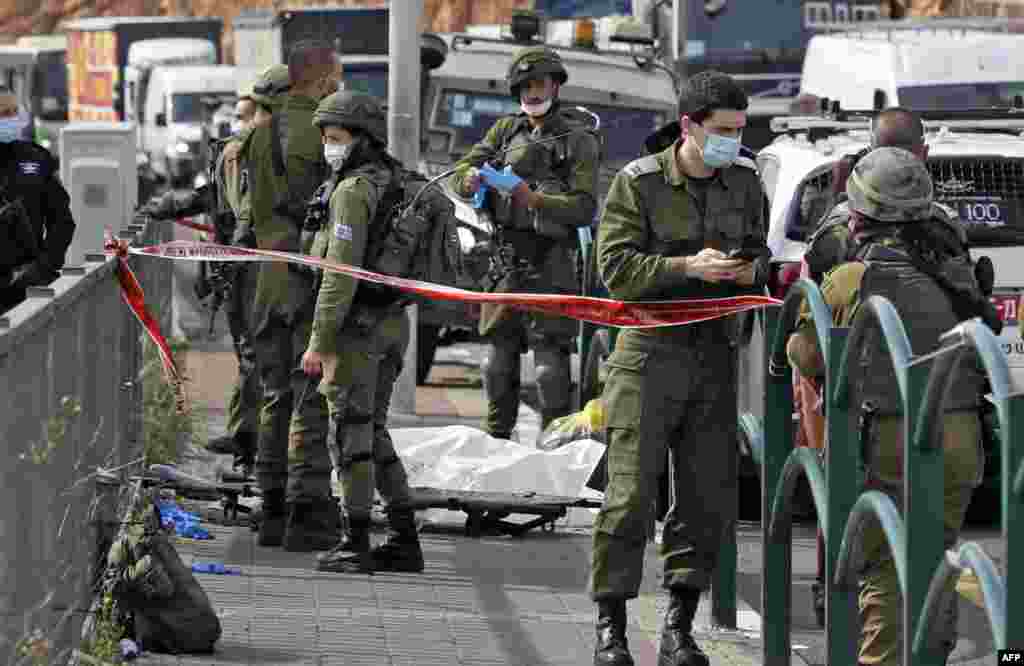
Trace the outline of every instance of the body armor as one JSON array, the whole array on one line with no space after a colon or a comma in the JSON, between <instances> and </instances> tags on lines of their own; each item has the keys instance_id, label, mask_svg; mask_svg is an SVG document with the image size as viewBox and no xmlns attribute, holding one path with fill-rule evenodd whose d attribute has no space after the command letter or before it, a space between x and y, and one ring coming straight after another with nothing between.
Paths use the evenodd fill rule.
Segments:
<instances>
[{"instance_id":1,"label":"body armor","mask_svg":"<svg viewBox=\"0 0 1024 666\"><path fill-rule=\"evenodd\" d=\"M937 348L940 336L956 326L962 320L956 314L950 296L936 280L917 269L903 250L872 243L863 253L863 260L867 267L860 289L860 302L873 295L880 295L890 300L899 312L914 355L924 355ZM899 389L889 356L877 326L872 326L867 334L852 378L858 400L872 403L880 416L902 414ZM969 365L952 386L946 407L947 411L977 408L982 391L983 377L976 361L968 358ZM967 291L978 289L968 262L951 260L943 264L944 276L957 287Z\"/></svg>"}]
</instances>

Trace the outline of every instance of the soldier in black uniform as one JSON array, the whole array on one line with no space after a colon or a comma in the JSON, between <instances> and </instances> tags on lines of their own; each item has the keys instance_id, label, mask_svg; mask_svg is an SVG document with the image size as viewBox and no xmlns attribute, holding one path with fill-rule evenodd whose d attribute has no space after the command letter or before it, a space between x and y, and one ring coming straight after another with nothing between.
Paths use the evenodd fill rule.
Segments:
<instances>
[{"instance_id":1,"label":"soldier in black uniform","mask_svg":"<svg viewBox=\"0 0 1024 666\"><path fill-rule=\"evenodd\" d=\"M45 285L57 278L75 229L70 207L70 197L58 179L57 163L48 150L30 141L23 140L29 120L19 107L15 94L7 89L0 89L0 312L4 312L24 300L27 287Z\"/></svg>"}]
</instances>

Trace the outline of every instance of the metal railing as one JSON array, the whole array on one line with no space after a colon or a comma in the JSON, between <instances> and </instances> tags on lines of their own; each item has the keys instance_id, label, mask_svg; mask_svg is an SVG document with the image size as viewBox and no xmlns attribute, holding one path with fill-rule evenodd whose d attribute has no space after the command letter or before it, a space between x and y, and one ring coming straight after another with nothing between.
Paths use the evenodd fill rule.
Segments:
<instances>
[{"instance_id":1,"label":"metal railing","mask_svg":"<svg viewBox=\"0 0 1024 666\"><path fill-rule=\"evenodd\" d=\"M92 483L82 497L82 478L97 478L96 470L125 464L141 456L141 369L143 331L122 299L115 275L116 262L100 253L87 255L84 266L65 268L58 279L46 287L28 289L28 299L0 317L0 390L6 403L0 410L0 441L4 442L0 467L0 652L6 653L27 628L26 614L65 615L73 620L61 624L59 635L47 637L54 643L74 642L88 606L98 525L92 524L97 514ZM129 261L145 291L149 307L166 331L171 321L171 262ZM146 227L131 225L118 235L136 244L151 244L169 240L170 223L153 223ZM69 417L68 404L77 404L77 413Z\"/></svg>"},{"instance_id":2,"label":"metal railing","mask_svg":"<svg viewBox=\"0 0 1024 666\"><path fill-rule=\"evenodd\" d=\"M833 326L830 312L814 282L802 279L793 286L780 311L766 311L769 351L767 355L764 428L749 413L740 417L740 428L761 468L763 545L762 608L763 657L766 665L791 663L792 530L791 509L796 482L801 474L807 476L825 540L827 662L833 666L852 666L857 663L856 585L861 529L867 520L878 520L893 555L903 596L903 625L906 629L902 662L909 665L941 664L944 656L928 652L928 636L950 579L968 567L978 576L995 648L1006 649L1008 636L1024 627L1024 597L1012 593L1023 585L1011 565L1024 546L1024 467L1020 447L1013 445L1024 422L1024 394L1015 394L1005 357L992 330L977 320L965 321L946 334L938 351L914 357L899 315L889 300L874 295L866 301L849 329ZM977 355L989 381L998 419L1002 457L1002 533L1006 543L1005 572L1001 577L992 561L975 542L964 543L955 551L945 551L942 507L944 485L941 417L948 392L968 351ZM851 414L848 369L869 325L879 328L895 372L904 412L903 510L884 492L865 490L858 434L849 427ZM784 347L805 301L817 333L825 365L826 460L823 466L814 451L794 447L792 378ZM722 624L735 626L735 599L722 596L735 588L735 543L726 543L715 585L724 588L713 596L713 617Z\"/></svg>"}]
</instances>

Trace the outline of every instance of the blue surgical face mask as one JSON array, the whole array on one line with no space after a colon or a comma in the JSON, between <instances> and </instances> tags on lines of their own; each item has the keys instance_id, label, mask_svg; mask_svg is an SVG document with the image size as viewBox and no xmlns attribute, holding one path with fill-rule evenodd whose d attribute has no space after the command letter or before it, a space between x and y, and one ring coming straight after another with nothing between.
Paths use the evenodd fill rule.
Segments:
<instances>
[{"instance_id":1,"label":"blue surgical face mask","mask_svg":"<svg viewBox=\"0 0 1024 666\"><path fill-rule=\"evenodd\" d=\"M24 137L25 130L29 122L27 116L20 114L19 115L0 119L0 143L8 143L25 138Z\"/></svg>"},{"instance_id":2,"label":"blue surgical face mask","mask_svg":"<svg viewBox=\"0 0 1024 666\"><path fill-rule=\"evenodd\" d=\"M705 139L701 151L703 160L707 166L714 169L727 167L733 164L739 155L741 144L741 137L729 137L715 134L705 131Z\"/></svg>"}]
</instances>

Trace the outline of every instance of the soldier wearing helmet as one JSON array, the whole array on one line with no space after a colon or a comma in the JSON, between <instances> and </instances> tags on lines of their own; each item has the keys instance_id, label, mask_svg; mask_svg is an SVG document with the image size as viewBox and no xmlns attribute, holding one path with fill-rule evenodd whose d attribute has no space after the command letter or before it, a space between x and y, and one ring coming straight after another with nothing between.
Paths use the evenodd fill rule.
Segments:
<instances>
[{"instance_id":1,"label":"soldier wearing helmet","mask_svg":"<svg viewBox=\"0 0 1024 666\"><path fill-rule=\"evenodd\" d=\"M400 371L410 332L404 302L375 301L368 287L350 276L325 272L316 291L315 314L308 346L302 357L302 370L311 377L322 377L318 389L326 398L330 415L328 446L341 481L349 533L330 551L317 557L319 571L368 573L377 570L420 572L424 566L406 474L385 426L392 388ZM324 157L332 173L317 193L304 226L304 236L314 233L309 251L313 256L364 268L388 213L400 200L401 164L387 153L387 117L382 103L370 94L342 91L323 99L312 118L322 137ZM390 528L388 541L376 548L370 548L370 521L375 488L386 501ZM303 424L296 418L292 430Z\"/></svg>"},{"instance_id":2,"label":"soldier wearing helmet","mask_svg":"<svg viewBox=\"0 0 1024 666\"><path fill-rule=\"evenodd\" d=\"M557 52L545 46L527 46L513 57L506 78L510 93L520 103L520 113L500 119L458 164L452 183L463 196L472 196L482 185L487 187L485 203L513 257L500 281L493 288L498 291L512 291L575 294L579 289L576 273L577 228L591 225L597 209L595 193L599 161L599 144L594 135L582 129L579 120L560 106L559 92L569 77ZM484 387L489 403L486 430L494 437L511 439L519 408L520 355L528 349L534 351L543 430L554 419L569 414L571 401L569 360L578 326L573 320L522 311L507 306L483 304L479 330L490 345L484 365ZM536 145L535 140L554 139Z\"/></svg>"},{"instance_id":3,"label":"soldier wearing helmet","mask_svg":"<svg viewBox=\"0 0 1024 666\"><path fill-rule=\"evenodd\" d=\"M239 88L231 136L225 140L214 165L212 181L186 194L170 191L152 200L139 211L139 215L157 219L171 219L202 214L212 215L216 230L214 240L220 243L256 247L252 233L251 214L239 156L247 131L256 124L265 125L269 123L271 108L280 104L281 96L290 87L287 66L277 65L265 69L255 79ZM251 468L255 462L262 395L250 330L251 311L258 268L244 263L230 265L230 290L223 304L239 367L238 377L229 396L226 433L210 440L205 447L213 453L233 455L236 466Z\"/></svg>"},{"instance_id":4,"label":"soldier wearing helmet","mask_svg":"<svg viewBox=\"0 0 1024 666\"><path fill-rule=\"evenodd\" d=\"M963 293L973 293L977 300L984 300L968 262L960 261L955 248L943 248L929 232L933 210L933 189L929 172L921 160L902 148L885 147L872 150L855 165L846 184L853 234L853 260L842 263L824 277L822 292L833 313L833 326L848 327L859 317L870 316L860 308L870 296L884 296L898 309L914 356L927 354L938 348L940 336L964 319L977 315L964 308ZM865 405L867 441L861 441L867 472L866 485L889 493L898 505L902 500L903 408L892 363L879 335L864 336L865 348L851 352L861 360L850 374L851 404ZM967 374L960 374L950 389L944 417L943 436L945 546L950 548L957 540L971 496L982 475L981 427L977 411L983 391L983 376L972 358ZM880 526L875 522L860 536L866 563L860 571L859 615L861 622L858 663L899 665L904 631L899 581L895 561ZM824 377L824 362L818 348L815 328L805 307L786 349L791 363L806 377ZM948 657L956 643L956 603L951 584L939 613L940 625L929 639L933 653Z\"/></svg>"},{"instance_id":5,"label":"soldier wearing helmet","mask_svg":"<svg viewBox=\"0 0 1024 666\"><path fill-rule=\"evenodd\" d=\"M256 472L263 498L263 520L260 525L259 544L265 546L283 546L286 550L306 552L330 548L336 541L340 514L330 486L331 463L326 446L328 415L325 400L296 369L308 342L315 304L313 278L284 264L260 263L252 305L251 330L263 390ZM323 178L326 169L319 132L311 121L320 101L337 90L343 70L333 45L324 42L305 41L297 43L288 55L287 76L283 67L271 68L254 87L253 98L263 111L272 110L268 125L257 123L246 136L239 154L253 237L259 248L298 252L306 205ZM292 429L293 421L302 425Z\"/></svg>"}]
</instances>

